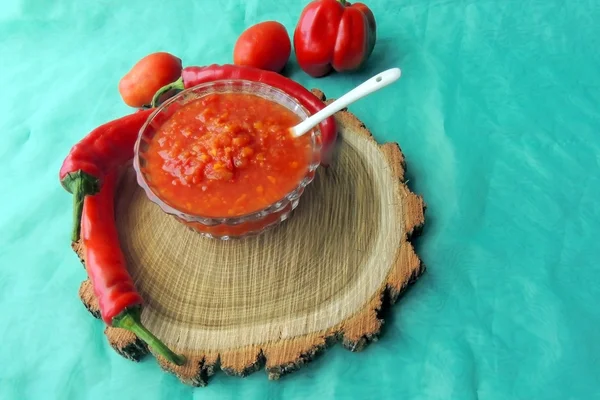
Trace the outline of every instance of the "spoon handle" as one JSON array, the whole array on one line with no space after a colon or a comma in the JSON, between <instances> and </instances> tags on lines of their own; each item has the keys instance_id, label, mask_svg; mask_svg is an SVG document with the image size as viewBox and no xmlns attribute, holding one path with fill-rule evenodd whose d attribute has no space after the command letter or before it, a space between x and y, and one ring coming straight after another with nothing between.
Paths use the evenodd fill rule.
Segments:
<instances>
[{"instance_id":1,"label":"spoon handle","mask_svg":"<svg viewBox=\"0 0 600 400\"><path fill-rule=\"evenodd\" d=\"M393 68L382 72L374 76L344 95L339 98L320 111L313 115L294 127L290 129L292 135L298 137L309 131L322 121L361 98L378 90L396 81L401 75L401 70L398 68Z\"/></svg>"}]
</instances>

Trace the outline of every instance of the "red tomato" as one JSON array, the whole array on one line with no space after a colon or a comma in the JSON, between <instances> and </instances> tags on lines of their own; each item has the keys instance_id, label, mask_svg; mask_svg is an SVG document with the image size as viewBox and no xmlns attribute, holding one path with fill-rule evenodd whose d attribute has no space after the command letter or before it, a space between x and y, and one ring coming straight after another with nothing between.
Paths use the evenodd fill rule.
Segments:
<instances>
[{"instance_id":1,"label":"red tomato","mask_svg":"<svg viewBox=\"0 0 600 400\"><path fill-rule=\"evenodd\" d=\"M182 67L182 60L166 52L157 52L148 55L137 62L125 76L120 80L118 87L121 96L126 104L132 107L140 107L150 104L155 93L164 86L175 81L181 77Z\"/></svg>"},{"instance_id":2,"label":"red tomato","mask_svg":"<svg viewBox=\"0 0 600 400\"><path fill-rule=\"evenodd\" d=\"M284 68L291 54L291 42L286 29L281 23L274 21L265 21L250 27L241 34L236 43L234 49L234 64L244 66L248 66L270 71L279 72Z\"/></svg>"}]
</instances>

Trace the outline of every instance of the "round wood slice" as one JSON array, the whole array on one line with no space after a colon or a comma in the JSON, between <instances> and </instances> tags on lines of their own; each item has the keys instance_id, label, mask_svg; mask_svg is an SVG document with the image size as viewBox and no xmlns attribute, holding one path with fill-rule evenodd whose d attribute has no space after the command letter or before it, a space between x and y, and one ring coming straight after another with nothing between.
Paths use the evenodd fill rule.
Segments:
<instances>
[{"instance_id":1,"label":"round wood slice","mask_svg":"<svg viewBox=\"0 0 600 400\"><path fill-rule=\"evenodd\" d=\"M399 147L395 142L378 145L364 125L352 114L345 110L336 114L341 139L334 163L328 169L320 168L314 182L308 187L292 217L277 227L255 237L226 241L203 238L164 213L147 199L142 189L137 186L133 169L126 170L120 184L116 200L116 219L122 245L132 277L145 302L141 320L158 337L173 349L186 355L189 361L180 367L157 357L161 366L179 377L182 382L196 386L205 385L208 377L219 367L228 374L243 376L265 365L269 378L274 379L294 370L313 358L316 353L338 339L350 350L357 351L376 338L383 322L378 315L385 294L394 302L402 291L420 275L424 270L409 241L411 234L424 223L424 203L420 197L410 192L404 182L404 159ZM149 351L133 333L116 328L106 328L106 335L112 347L125 357L137 360ZM87 280L81 286L80 297L92 314L98 317L98 306L90 284ZM316 94L324 100L323 94L315 89ZM78 245L74 244L75 250L81 255Z\"/></svg>"}]
</instances>

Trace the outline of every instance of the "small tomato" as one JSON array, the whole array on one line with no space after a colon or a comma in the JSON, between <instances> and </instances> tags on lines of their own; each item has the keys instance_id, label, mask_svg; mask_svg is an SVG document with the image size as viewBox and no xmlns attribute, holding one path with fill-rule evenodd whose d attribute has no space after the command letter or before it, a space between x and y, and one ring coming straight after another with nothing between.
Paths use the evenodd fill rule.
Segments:
<instances>
[{"instance_id":1,"label":"small tomato","mask_svg":"<svg viewBox=\"0 0 600 400\"><path fill-rule=\"evenodd\" d=\"M235 44L233 57L235 65L247 66L276 72L280 72L285 66L291 54L291 42L287 30L281 23L274 21L265 21L252 26L244 31L240 36Z\"/></svg>"},{"instance_id":2,"label":"small tomato","mask_svg":"<svg viewBox=\"0 0 600 400\"><path fill-rule=\"evenodd\" d=\"M121 96L126 104L132 107L140 107L150 104L155 93L164 86L177 80L181 76L182 68L182 60L173 55L165 52L158 52L147 55L137 62L131 69L120 81L118 87Z\"/></svg>"}]
</instances>

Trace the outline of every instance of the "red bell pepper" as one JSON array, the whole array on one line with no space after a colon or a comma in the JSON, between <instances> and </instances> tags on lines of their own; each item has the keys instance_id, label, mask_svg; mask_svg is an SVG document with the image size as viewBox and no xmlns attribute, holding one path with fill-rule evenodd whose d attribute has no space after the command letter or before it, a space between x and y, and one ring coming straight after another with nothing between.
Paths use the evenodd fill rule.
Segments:
<instances>
[{"instance_id":1,"label":"red bell pepper","mask_svg":"<svg viewBox=\"0 0 600 400\"><path fill-rule=\"evenodd\" d=\"M344 0L314 0L304 8L294 33L294 47L298 63L305 72L313 77L320 77L329 73L332 69L338 72L351 71L360 68L371 55L376 41L376 22L372 12L364 3L357 3L351 4Z\"/></svg>"}]
</instances>

